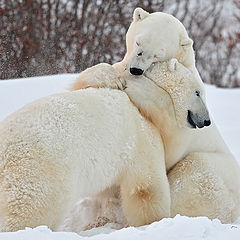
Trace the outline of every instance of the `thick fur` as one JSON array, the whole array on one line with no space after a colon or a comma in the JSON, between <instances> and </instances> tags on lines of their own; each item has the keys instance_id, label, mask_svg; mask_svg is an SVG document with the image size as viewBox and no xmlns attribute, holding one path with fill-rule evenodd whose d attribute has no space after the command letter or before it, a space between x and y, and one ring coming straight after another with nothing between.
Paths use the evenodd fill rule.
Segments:
<instances>
[{"instance_id":1,"label":"thick fur","mask_svg":"<svg viewBox=\"0 0 240 240\"><path fill-rule=\"evenodd\" d=\"M161 95L157 96L157 94L148 95L148 102L146 105L142 102L144 94L143 89L148 93L156 87L139 79L135 83L135 89L140 89L137 91L131 91L127 87L126 91L136 106L141 106L141 111L150 115L153 123L160 130L165 148L165 158L171 192L171 216L175 216L178 213L189 216L206 216L212 219L217 218L226 223L233 222L240 214L240 173L239 166L227 147L219 133L213 121L211 126L200 129L189 129L179 127L172 113L171 107L164 110L158 107L157 100ZM156 84L160 78L156 76ZM167 118L168 124L165 124Z\"/></svg>"},{"instance_id":2,"label":"thick fur","mask_svg":"<svg viewBox=\"0 0 240 240\"><path fill-rule=\"evenodd\" d=\"M183 108L197 107L192 93L197 89L201 91L202 97L204 97L204 90L191 72L186 68L175 60L172 60L164 63L156 63L147 70L144 76L137 77L125 74L122 75L126 83L125 90L131 100L139 109L143 116L151 121L157 128L162 137L165 151L166 170L168 173L168 180L170 185L171 197L171 215L172 217L179 213L183 215L192 216L206 216L212 219L217 218L226 223L233 222L240 214L240 173L239 166L227 147L213 122L211 126L200 129L191 129L187 127L186 116L185 112L185 118ZM109 71L114 73L113 67L109 65L108 69L103 75L107 76ZM199 113L203 112L201 103L197 109ZM102 214L114 221L113 215ZM112 205L104 206L106 212L108 208L113 209ZM94 67L101 68L101 64ZM180 114L177 112L179 106L180 108ZM92 226L97 226L95 222ZM92 202L96 201L92 198Z\"/></svg>"},{"instance_id":3,"label":"thick fur","mask_svg":"<svg viewBox=\"0 0 240 240\"><path fill-rule=\"evenodd\" d=\"M181 87L181 79L174 77L166 76L166 72L159 64L153 65L153 63L175 58L181 63L192 73L195 84L188 85L190 90L197 86L196 90L200 92L203 103L205 103L205 94L204 87L195 65L195 60L192 42L182 24L173 16L160 12L150 14L138 7L134 12L132 22L126 36L127 53L122 61L106 68L106 75L102 72L97 81L93 74L98 67L102 69L101 64L86 70L84 78L80 75L76 82L80 82L82 87L105 87L118 88L125 91L144 117L148 119L158 128L163 139L165 150L165 158L171 192L171 217L178 213L189 216L207 216L212 219L217 218L226 223L234 221L240 214L240 173L239 166L227 147L213 122L210 127L194 130L183 127L184 111L177 112L188 101L182 102L181 98L188 89ZM148 80L142 76L133 81L127 80L124 71L128 72L131 67L141 68ZM86 76L91 73L91 80L90 85ZM193 98L188 95L190 102L197 106L192 102ZM162 89L166 90L170 95L165 94ZM121 78L118 73L123 73ZM113 72L116 77L112 78ZM156 85L152 84L150 78Z\"/></svg>"},{"instance_id":4,"label":"thick fur","mask_svg":"<svg viewBox=\"0 0 240 240\"><path fill-rule=\"evenodd\" d=\"M28 227L35 227L39 225L47 225L54 230L60 223L71 206L79 199L85 196L93 196L114 185L120 185L124 212L130 224L136 226L150 223L159 219L170 216L170 192L165 167L163 143L156 127L142 117L124 92L116 90L102 89L87 89L47 97L36 101L27 105L5 119L0 125L0 225L1 231L14 231Z\"/></svg>"},{"instance_id":5,"label":"thick fur","mask_svg":"<svg viewBox=\"0 0 240 240\"><path fill-rule=\"evenodd\" d=\"M121 73L127 70L128 72L131 67L140 68L145 71L150 67L152 63L156 62L169 60L175 58L193 73L197 81L202 82L195 66L195 56L193 48L193 42L189 37L185 28L181 22L176 18L169 14L158 12L150 14L140 8L136 8L133 14L133 20L126 34L126 45L127 51L123 60L113 65L114 69ZM84 72L80 74L73 87L73 90L79 89L88 86L94 86L94 82ZM105 85L109 84L110 75L105 77L106 81ZM119 80L114 84L112 80L112 86L119 86ZM102 78L102 87L104 86L104 82Z\"/></svg>"},{"instance_id":6,"label":"thick fur","mask_svg":"<svg viewBox=\"0 0 240 240\"><path fill-rule=\"evenodd\" d=\"M123 66L117 65L121 68L117 68L124 70L124 67L130 68L131 67L137 67L145 70L154 62L169 60L174 57L175 58L186 67L193 69L195 68L195 60L193 48L192 49L193 41L189 37L183 24L176 18L169 14L158 12L150 14L140 8L136 8L133 14L133 21L128 30L126 37L127 52L124 58L120 63ZM144 15L144 17L138 18L139 15Z\"/></svg>"}]
</instances>

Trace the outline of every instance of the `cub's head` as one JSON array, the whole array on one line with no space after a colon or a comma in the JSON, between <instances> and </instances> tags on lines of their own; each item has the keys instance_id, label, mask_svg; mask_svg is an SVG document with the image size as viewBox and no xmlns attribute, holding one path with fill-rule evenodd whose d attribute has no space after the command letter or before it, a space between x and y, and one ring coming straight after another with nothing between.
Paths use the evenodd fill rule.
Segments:
<instances>
[{"instance_id":1,"label":"cub's head","mask_svg":"<svg viewBox=\"0 0 240 240\"><path fill-rule=\"evenodd\" d=\"M134 75L141 75L149 68L151 64L160 61L165 61L175 57L180 62L187 67L190 65L195 65L194 58L194 54L192 46L193 42L189 37L184 27L181 22L171 15L160 12L153 13L151 14L140 8L136 8L133 15L133 21L127 33L126 40L127 47L126 62L126 68Z\"/></svg>"},{"instance_id":2,"label":"cub's head","mask_svg":"<svg viewBox=\"0 0 240 240\"><path fill-rule=\"evenodd\" d=\"M148 69L144 74L147 78L152 80L155 84L166 91L170 96L172 100L175 112L176 118L177 123L179 127L202 128L211 124L208 111L204 99L204 90L203 85L196 81L193 73L175 59L173 59L163 62L159 62L151 65Z\"/></svg>"}]
</instances>

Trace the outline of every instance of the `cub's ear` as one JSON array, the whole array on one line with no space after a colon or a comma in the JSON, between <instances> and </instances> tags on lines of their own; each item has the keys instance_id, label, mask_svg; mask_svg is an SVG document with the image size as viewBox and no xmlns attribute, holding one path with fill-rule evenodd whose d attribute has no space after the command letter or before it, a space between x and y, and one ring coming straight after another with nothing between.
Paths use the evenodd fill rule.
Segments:
<instances>
[{"instance_id":1,"label":"cub's ear","mask_svg":"<svg viewBox=\"0 0 240 240\"><path fill-rule=\"evenodd\" d=\"M133 21L135 22L140 21L149 16L150 14L146 11L141 8L137 8L134 10L133 17Z\"/></svg>"},{"instance_id":2,"label":"cub's ear","mask_svg":"<svg viewBox=\"0 0 240 240\"><path fill-rule=\"evenodd\" d=\"M178 60L174 58L173 57L170 61L169 59L168 65L168 69L172 72L176 71L177 69Z\"/></svg>"},{"instance_id":3,"label":"cub's ear","mask_svg":"<svg viewBox=\"0 0 240 240\"><path fill-rule=\"evenodd\" d=\"M190 48L188 47L192 47L193 43L193 40L188 37L182 37L180 41L180 45L185 49Z\"/></svg>"}]
</instances>

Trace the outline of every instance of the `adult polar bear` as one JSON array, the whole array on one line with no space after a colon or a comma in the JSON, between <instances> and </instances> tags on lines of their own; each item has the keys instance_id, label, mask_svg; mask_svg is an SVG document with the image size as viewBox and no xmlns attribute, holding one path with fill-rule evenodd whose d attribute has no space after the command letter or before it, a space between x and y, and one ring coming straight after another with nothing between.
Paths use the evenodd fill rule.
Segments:
<instances>
[{"instance_id":1,"label":"adult polar bear","mask_svg":"<svg viewBox=\"0 0 240 240\"><path fill-rule=\"evenodd\" d=\"M217 217L223 222L233 222L240 214L240 175L239 166L222 139L214 123L209 128L193 131L181 128L173 122L174 117L168 114L163 119L163 109L158 111L156 105L157 100L160 94L157 94L156 86L147 86L141 79L135 80L135 88L128 88L131 81L128 81L127 87L125 91L138 108L143 115L151 120L155 126L159 129L162 136L165 148L165 158L169 181L171 189L171 215L174 216L178 213L189 216L207 216L212 219ZM153 63L175 57L192 72L196 80L201 86L201 91L196 91L196 95L200 96L205 102L205 94L203 84L195 67L195 63L194 52L192 46L192 41L188 36L184 26L176 19L172 16L162 13L154 13L150 14L138 7L134 12L133 21L127 33L126 41L127 45L127 52L122 62L113 65L114 69L109 65L100 64L83 72L77 80L73 88L76 89L88 87L116 87L124 90L124 82L118 74L128 69L133 75L141 75ZM160 87L165 89L168 84L177 83L172 79L167 84L164 80L166 79L165 72L161 72L158 68L150 67L150 70L145 73L145 76L152 80ZM194 127L203 127L205 123L199 123L198 116L189 112L189 119Z\"/></svg>"},{"instance_id":2,"label":"adult polar bear","mask_svg":"<svg viewBox=\"0 0 240 240\"><path fill-rule=\"evenodd\" d=\"M129 223L135 226L146 224L170 215L170 193L164 158L163 142L157 128L140 115L125 93L117 90L101 89L87 89L62 94L58 94L41 99L27 105L5 119L0 125L0 226L2 231L12 231L44 224L55 230L68 208L81 197L88 196L93 196L113 185L120 185L124 211ZM155 107L157 111L168 111L176 125L175 114L180 125L188 126L187 117L189 110L198 114L201 120L209 119L207 110L201 99L195 96L195 89L199 87L191 73L182 65L174 60L157 65L168 73L165 80L172 77L176 81L182 83L178 90L185 93L180 100L181 108L174 112L179 106L176 92L170 86L166 87L170 95L162 89L155 87L150 87L155 84L143 76L142 81L149 84L149 90L155 91L151 94L156 97ZM127 90L135 92L134 76L128 75L129 86ZM168 110L168 105L173 102L175 106Z\"/></svg>"},{"instance_id":3,"label":"adult polar bear","mask_svg":"<svg viewBox=\"0 0 240 240\"><path fill-rule=\"evenodd\" d=\"M133 211L137 212L138 208L142 201L140 195L145 191L150 191L151 197L142 207L144 215L131 220L133 225L144 224L170 215L170 196L169 187L166 175L163 144L157 129L145 120L130 101L126 94L117 90L101 89L89 89L50 96L36 101L27 105L5 119L0 125L0 231L14 231L28 227L35 227L39 225L46 225L55 230L68 210L79 198L95 195L114 184L120 185L126 198L126 214Z\"/></svg>"}]
</instances>

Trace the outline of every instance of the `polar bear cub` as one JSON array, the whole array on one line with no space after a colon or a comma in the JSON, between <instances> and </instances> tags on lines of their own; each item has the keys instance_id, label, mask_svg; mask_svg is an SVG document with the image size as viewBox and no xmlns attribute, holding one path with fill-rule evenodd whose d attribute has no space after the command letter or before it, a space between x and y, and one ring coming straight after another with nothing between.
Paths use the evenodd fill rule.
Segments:
<instances>
[{"instance_id":1,"label":"polar bear cub","mask_svg":"<svg viewBox=\"0 0 240 240\"><path fill-rule=\"evenodd\" d=\"M161 61L166 61L175 58L193 73L197 81L202 82L195 66L195 57L193 47L193 42L189 37L185 28L181 22L176 18L169 14L163 13L161 12L149 13L140 8L135 8L133 15L133 20L126 34L126 45L127 51L124 59L120 62L113 65L114 69L121 73L126 70L135 75L142 75L151 65L153 63ZM81 74L73 86L73 90L83 88L83 77ZM121 82L117 81L116 82L112 81L112 86L123 88L121 86ZM107 86L108 82L104 83L104 79L101 79L102 87ZM90 83L93 83L92 79Z\"/></svg>"},{"instance_id":2,"label":"polar bear cub","mask_svg":"<svg viewBox=\"0 0 240 240\"><path fill-rule=\"evenodd\" d=\"M128 30L126 37L127 52L121 64L127 67L133 75L141 75L152 63L172 59L170 58L175 58L186 67L190 69L195 69L195 60L193 48L193 41L189 37L185 28L179 20L171 15L161 12L149 13L140 8L135 8L133 15L133 21Z\"/></svg>"}]
</instances>

